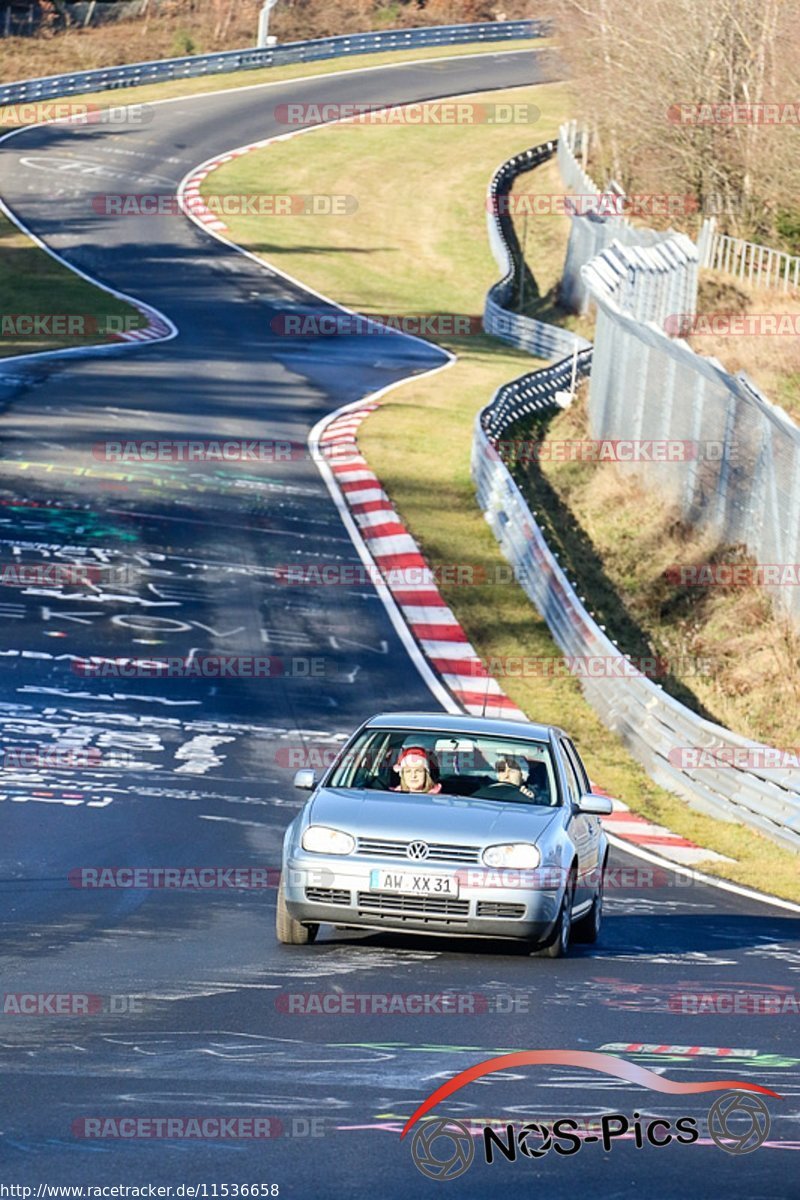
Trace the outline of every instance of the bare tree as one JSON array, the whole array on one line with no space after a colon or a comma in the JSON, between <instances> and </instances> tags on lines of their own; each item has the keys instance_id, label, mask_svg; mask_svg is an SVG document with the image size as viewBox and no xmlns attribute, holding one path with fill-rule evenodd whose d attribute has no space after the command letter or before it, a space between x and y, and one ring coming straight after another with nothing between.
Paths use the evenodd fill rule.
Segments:
<instances>
[{"instance_id":1,"label":"bare tree","mask_svg":"<svg viewBox=\"0 0 800 1200\"><path fill-rule=\"evenodd\" d=\"M688 194L695 198L699 213L714 211L732 232L764 236L774 233L776 214L783 209L797 209L800 192L800 135L797 124L776 124L759 120L763 104L796 105L796 30L800 16L800 0L673 0L668 6L657 0L643 0L634 8L625 0L551 0L551 11L559 23L561 48L570 65L579 109L597 131L594 171L619 179L629 191ZM721 105L751 105L751 119L726 120ZM705 105L704 114L692 113L691 105Z\"/></svg>"}]
</instances>

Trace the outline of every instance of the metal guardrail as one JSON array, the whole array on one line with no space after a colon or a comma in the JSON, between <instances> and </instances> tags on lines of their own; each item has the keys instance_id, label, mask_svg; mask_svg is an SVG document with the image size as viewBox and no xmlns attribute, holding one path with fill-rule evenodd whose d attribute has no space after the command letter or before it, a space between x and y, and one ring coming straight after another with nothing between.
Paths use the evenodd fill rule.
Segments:
<instances>
[{"instance_id":1,"label":"metal guardrail","mask_svg":"<svg viewBox=\"0 0 800 1200\"><path fill-rule=\"evenodd\" d=\"M557 395L569 392L572 383L588 376L591 370L593 347L589 347L554 364L533 372L500 387L496 393L490 406L483 410L484 417L482 427L491 441L499 440L515 424L524 419L554 411L558 406Z\"/></svg>"},{"instance_id":2,"label":"metal guardrail","mask_svg":"<svg viewBox=\"0 0 800 1200\"><path fill-rule=\"evenodd\" d=\"M546 20L521 20L424 27L404 30L393 30L309 40L259 49L252 48L138 63L64 74L8 83L0 86L0 104L42 100L88 92L127 88L151 83L205 76L378 52L450 45L472 42L494 42L547 36L552 29Z\"/></svg>"},{"instance_id":3,"label":"metal guardrail","mask_svg":"<svg viewBox=\"0 0 800 1200\"><path fill-rule=\"evenodd\" d=\"M617 676L606 671L601 679L582 676L584 695L609 729L613 730L656 782L685 799L693 809L726 821L738 821L760 831L792 851L800 853L800 771L748 765L747 769L724 766L690 767L681 763L681 751L730 749L759 753L768 762L771 748L742 737L695 714L644 675ZM543 533L498 451L496 443L520 419L557 408L556 393L563 391L574 367L571 357L502 386L476 418L472 455L472 476L476 486L478 502L520 584L546 622L558 646L567 657L614 660L632 665L581 604L576 590L550 550ZM580 375L589 375L592 359L591 347L577 354ZM490 236L500 238L503 230L490 228ZM515 169L506 164L505 183ZM543 154L536 161L546 161L550 154ZM524 160L520 169L531 169Z\"/></svg>"},{"instance_id":4,"label":"metal guardrail","mask_svg":"<svg viewBox=\"0 0 800 1200\"><path fill-rule=\"evenodd\" d=\"M489 182L486 205L489 240L496 262L503 275L502 279L490 289L486 299L483 321L485 331L503 341L538 357L547 359L574 352L575 348L584 349L591 345L585 339L559 327L511 311L508 306L530 276L512 220L504 201L509 195L515 179L554 157L557 143L550 141L529 149L500 165Z\"/></svg>"}]
</instances>

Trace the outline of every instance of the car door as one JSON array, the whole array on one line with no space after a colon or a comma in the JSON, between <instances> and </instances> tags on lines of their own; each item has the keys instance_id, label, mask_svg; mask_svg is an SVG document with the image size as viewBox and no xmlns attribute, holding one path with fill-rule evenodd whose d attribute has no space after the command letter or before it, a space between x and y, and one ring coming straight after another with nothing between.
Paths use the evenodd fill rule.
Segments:
<instances>
[{"instance_id":1,"label":"car door","mask_svg":"<svg viewBox=\"0 0 800 1200\"><path fill-rule=\"evenodd\" d=\"M583 813L573 812L568 828L578 853L579 865L575 899L577 905L593 897L596 883L600 837L599 819ZM573 746L567 737L563 735L559 743L569 799L577 806L582 795L590 790L587 776Z\"/></svg>"}]
</instances>

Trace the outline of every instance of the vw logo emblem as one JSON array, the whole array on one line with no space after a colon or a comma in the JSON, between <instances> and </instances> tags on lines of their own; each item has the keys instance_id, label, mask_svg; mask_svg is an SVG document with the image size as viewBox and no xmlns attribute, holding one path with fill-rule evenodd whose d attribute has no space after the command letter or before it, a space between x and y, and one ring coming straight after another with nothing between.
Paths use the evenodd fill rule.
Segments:
<instances>
[{"instance_id":1,"label":"vw logo emblem","mask_svg":"<svg viewBox=\"0 0 800 1200\"><path fill-rule=\"evenodd\" d=\"M768 1108L760 1096L746 1093L729 1092L713 1102L708 1112L708 1133L719 1148L736 1155L749 1153L761 1146L768 1136L770 1129L770 1117Z\"/></svg>"},{"instance_id":2,"label":"vw logo emblem","mask_svg":"<svg viewBox=\"0 0 800 1200\"><path fill-rule=\"evenodd\" d=\"M415 860L424 860L428 858L429 852L429 847L424 841L413 841L408 845L407 852L407 858Z\"/></svg>"},{"instance_id":3,"label":"vw logo emblem","mask_svg":"<svg viewBox=\"0 0 800 1200\"><path fill-rule=\"evenodd\" d=\"M411 1147L413 1160L418 1169L429 1178L437 1180L450 1180L464 1174L473 1161L475 1150L472 1138L467 1127L458 1121L436 1119L426 1122L416 1130ZM432 1151L437 1141L444 1156L440 1157Z\"/></svg>"}]
</instances>

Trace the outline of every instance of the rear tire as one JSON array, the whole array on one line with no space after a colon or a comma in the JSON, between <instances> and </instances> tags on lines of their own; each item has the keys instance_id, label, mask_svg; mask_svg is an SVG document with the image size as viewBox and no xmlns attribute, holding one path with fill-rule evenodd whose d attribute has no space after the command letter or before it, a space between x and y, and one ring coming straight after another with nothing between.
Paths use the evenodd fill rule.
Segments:
<instances>
[{"instance_id":1,"label":"rear tire","mask_svg":"<svg viewBox=\"0 0 800 1200\"><path fill-rule=\"evenodd\" d=\"M535 952L538 957L556 959L566 957L571 937L572 927L572 906L574 901L575 883L575 871L574 866L570 872L555 929L550 941L543 947Z\"/></svg>"},{"instance_id":2,"label":"rear tire","mask_svg":"<svg viewBox=\"0 0 800 1200\"><path fill-rule=\"evenodd\" d=\"M276 911L276 932L279 943L290 945L302 945L314 943L319 929L319 924L304 925L291 916L286 906L283 882L281 882L278 891Z\"/></svg>"}]
</instances>

